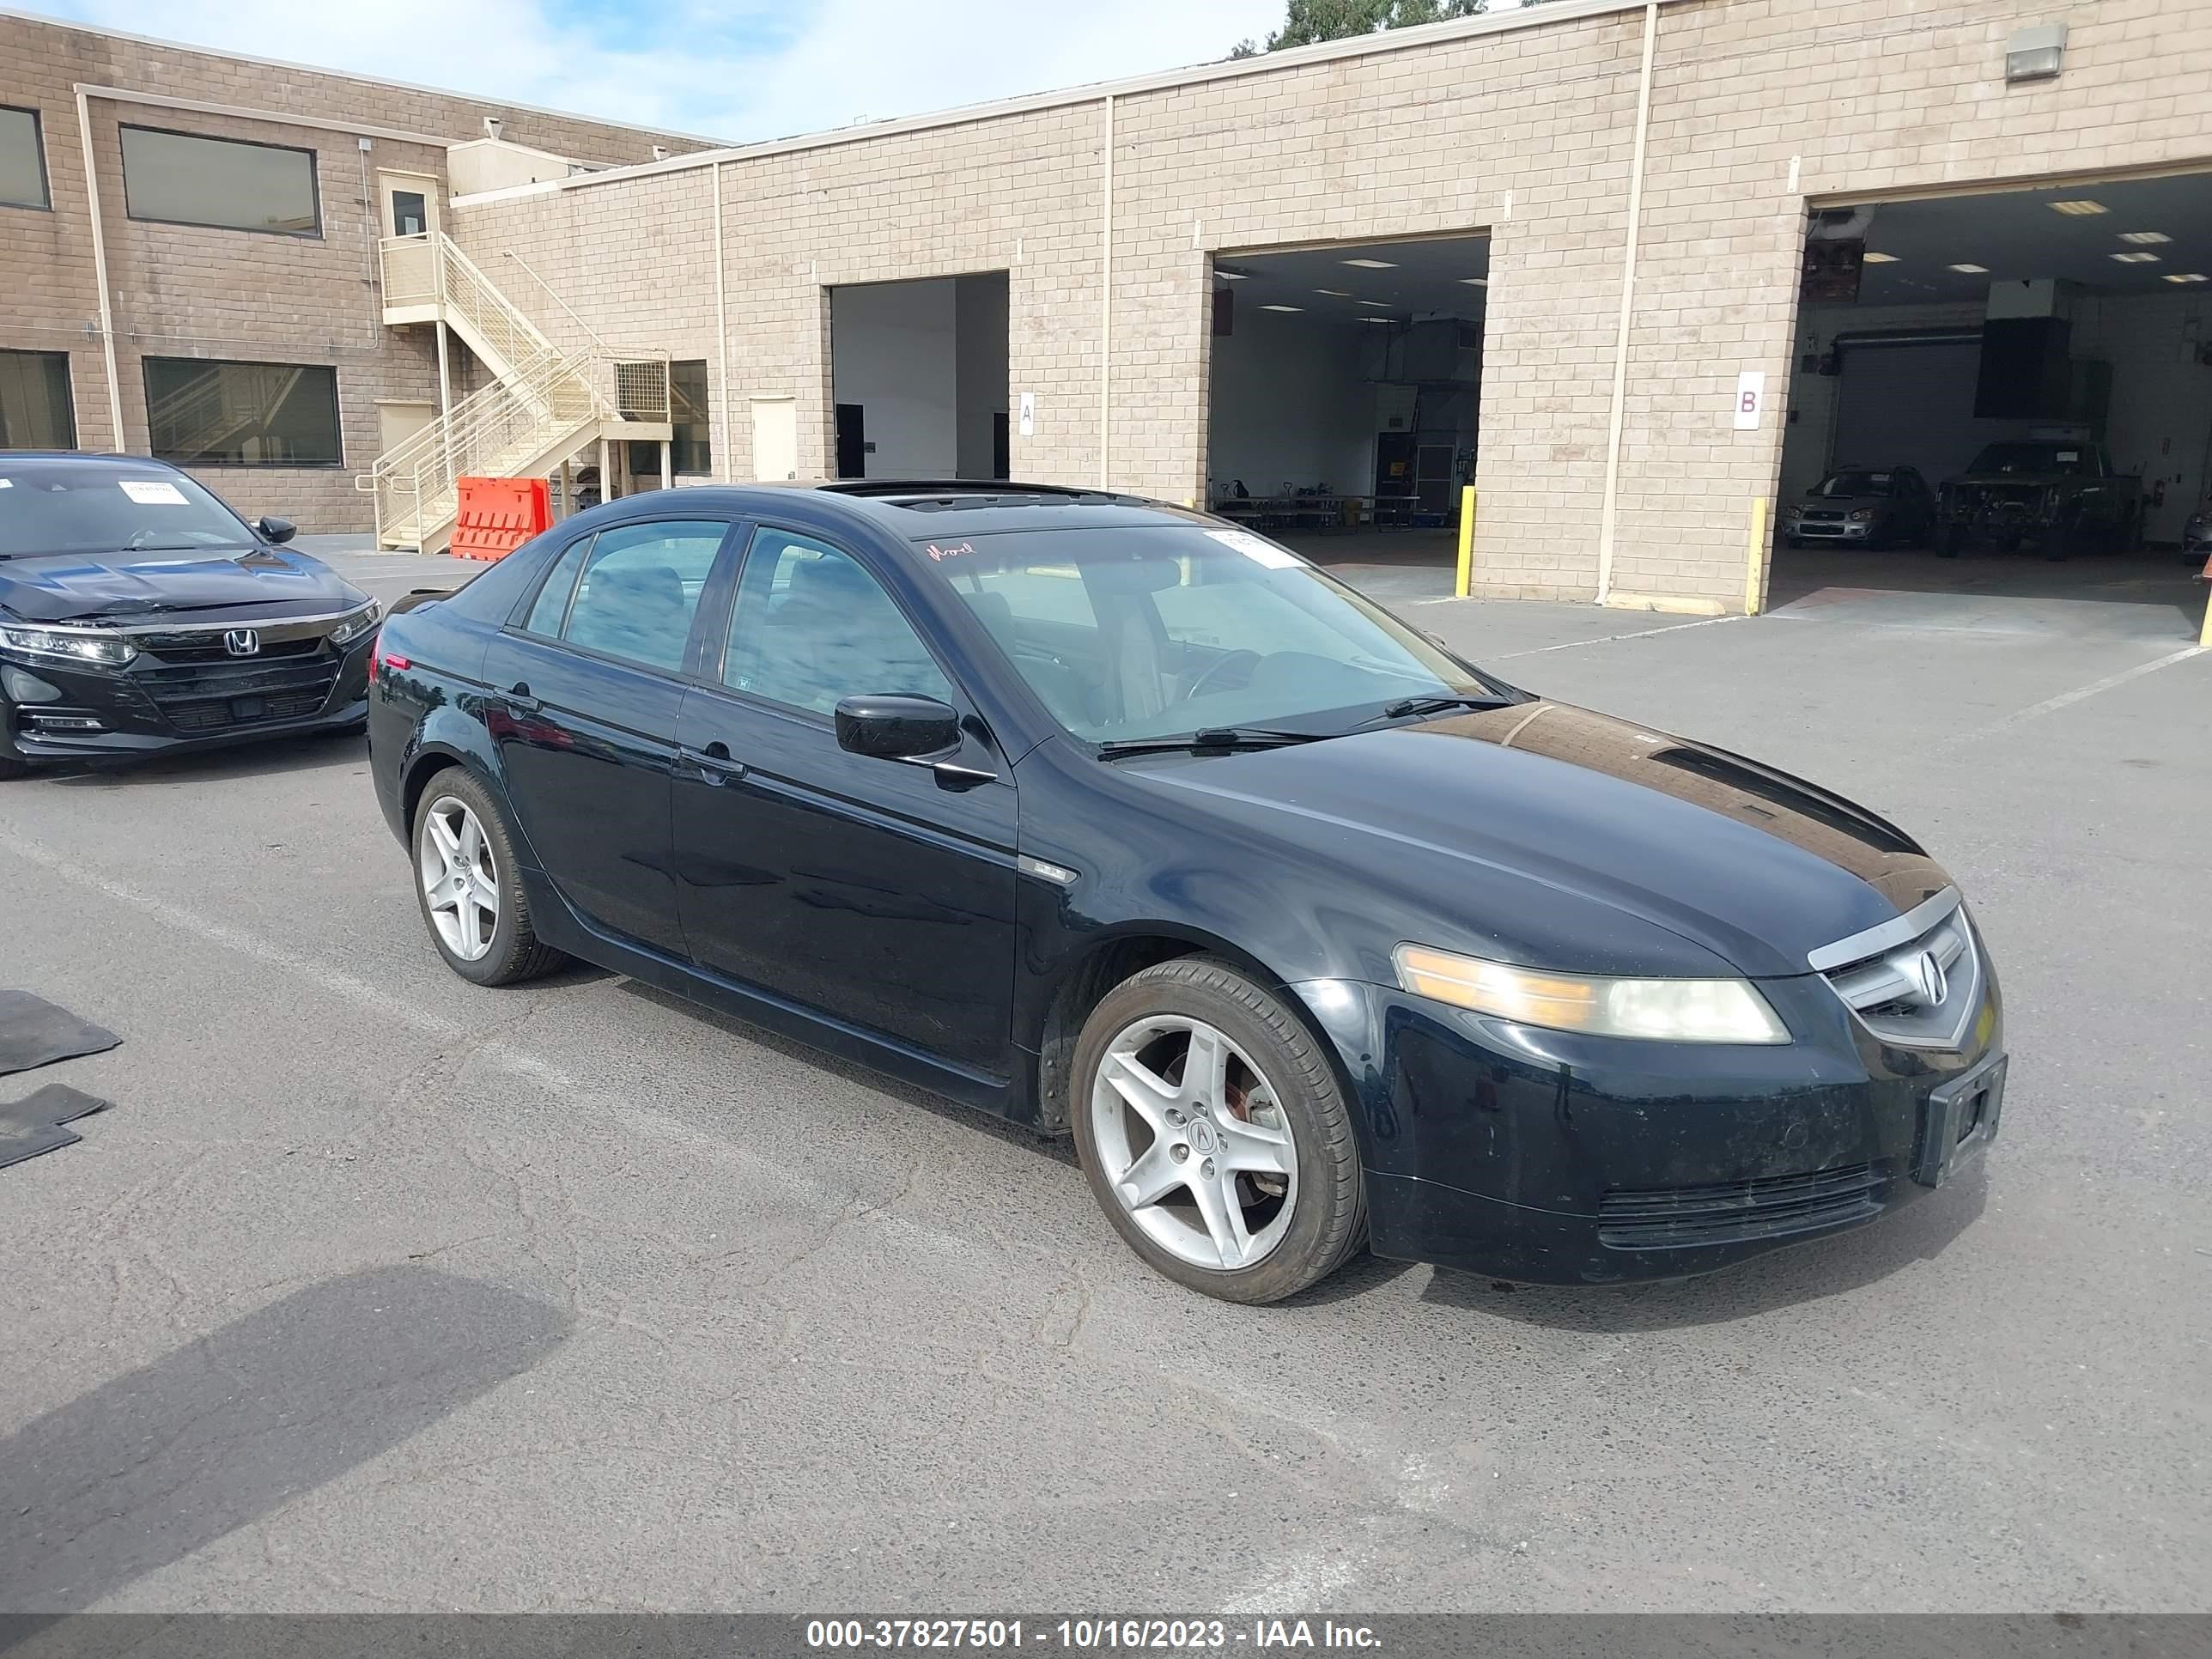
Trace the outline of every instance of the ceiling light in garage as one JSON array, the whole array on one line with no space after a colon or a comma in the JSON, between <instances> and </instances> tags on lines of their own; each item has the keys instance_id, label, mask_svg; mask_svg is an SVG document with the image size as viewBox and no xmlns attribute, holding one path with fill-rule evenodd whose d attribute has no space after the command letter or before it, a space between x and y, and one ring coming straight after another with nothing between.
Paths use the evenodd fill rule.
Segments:
<instances>
[{"instance_id":1,"label":"ceiling light in garage","mask_svg":"<svg viewBox=\"0 0 2212 1659\"><path fill-rule=\"evenodd\" d=\"M1216 265L1214 273L1217 276L1228 281L1237 281L1247 279L1250 273L1223 266Z\"/></svg>"},{"instance_id":2,"label":"ceiling light in garage","mask_svg":"<svg viewBox=\"0 0 2212 1659\"><path fill-rule=\"evenodd\" d=\"M1386 309L1390 308L1390 302L1361 299L1355 301L1358 306Z\"/></svg>"},{"instance_id":3,"label":"ceiling light in garage","mask_svg":"<svg viewBox=\"0 0 2212 1659\"><path fill-rule=\"evenodd\" d=\"M2167 234L2154 231L2137 231L2119 234L2118 240L2136 245L2162 245L2171 241L2171 237Z\"/></svg>"},{"instance_id":4,"label":"ceiling light in garage","mask_svg":"<svg viewBox=\"0 0 2212 1659\"><path fill-rule=\"evenodd\" d=\"M2203 273L2171 273L2165 275L2164 280L2174 283L2202 283L2212 279Z\"/></svg>"},{"instance_id":5,"label":"ceiling light in garage","mask_svg":"<svg viewBox=\"0 0 2212 1659\"><path fill-rule=\"evenodd\" d=\"M1951 264L1947 269L1958 273L1972 275L1987 274L1987 268L1971 263Z\"/></svg>"},{"instance_id":6,"label":"ceiling light in garage","mask_svg":"<svg viewBox=\"0 0 2212 1659\"><path fill-rule=\"evenodd\" d=\"M1367 316L1357 319L1359 322L1388 325L1391 325L1396 320L1389 317Z\"/></svg>"},{"instance_id":7,"label":"ceiling light in garage","mask_svg":"<svg viewBox=\"0 0 2212 1659\"><path fill-rule=\"evenodd\" d=\"M1869 251L1861 255L1863 264L1884 264L1898 262L1898 256L1884 252Z\"/></svg>"},{"instance_id":8,"label":"ceiling light in garage","mask_svg":"<svg viewBox=\"0 0 2212 1659\"><path fill-rule=\"evenodd\" d=\"M2061 22L2017 29L2007 41L2006 78L2008 82L2021 82L2055 77L2061 72L2068 27Z\"/></svg>"},{"instance_id":9,"label":"ceiling light in garage","mask_svg":"<svg viewBox=\"0 0 2212 1659\"><path fill-rule=\"evenodd\" d=\"M1457 280L1464 284L1480 287L1486 287L1489 280L1486 277L1468 277Z\"/></svg>"},{"instance_id":10,"label":"ceiling light in garage","mask_svg":"<svg viewBox=\"0 0 2212 1659\"><path fill-rule=\"evenodd\" d=\"M1303 307L1282 304L1266 304L1258 308L1267 311L1280 313L1298 313L1303 311Z\"/></svg>"},{"instance_id":11,"label":"ceiling light in garage","mask_svg":"<svg viewBox=\"0 0 2212 1659\"><path fill-rule=\"evenodd\" d=\"M2070 216L2085 216L2106 214L2109 210L2103 204L2092 200L2077 198L2053 201L2046 204L2054 211Z\"/></svg>"},{"instance_id":12,"label":"ceiling light in garage","mask_svg":"<svg viewBox=\"0 0 2212 1659\"><path fill-rule=\"evenodd\" d=\"M1352 297L1348 291L1337 290L1324 289L1316 289L1315 293L1329 297L1344 298Z\"/></svg>"},{"instance_id":13,"label":"ceiling light in garage","mask_svg":"<svg viewBox=\"0 0 2212 1659\"><path fill-rule=\"evenodd\" d=\"M1371 270L1383 270L1398 268L1395 263L1370 258L1358 258L1341 261L1346 266Z\"/></svg>"},{"instance_id":14,"label":"ceiling light in garage","mask_svg":"<svg viewBox=\"0 0 2212 1659\"><path fill-rule=\"evenodd\" d=\"M2149 252L2136 251L2112 253L2109 257L2116 262L2131 264L2160 262L2161 256Z\"/></svg>"}]
</instances>

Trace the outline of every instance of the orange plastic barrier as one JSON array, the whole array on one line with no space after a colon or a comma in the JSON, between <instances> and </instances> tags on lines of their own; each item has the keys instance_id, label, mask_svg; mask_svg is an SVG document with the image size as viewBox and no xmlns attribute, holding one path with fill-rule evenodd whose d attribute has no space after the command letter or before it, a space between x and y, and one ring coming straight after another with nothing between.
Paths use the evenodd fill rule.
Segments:
<instances>
[{"instance_id":1,"label":"orange plastic barrier","mask_svg":"<svg viewBox=\"0 0 2212 1659\"><path fill-rule=\"evenodd\" d=\"M449 551L453 556L485 561L497 561L552 525L548 481L543 478L463 477L458 480L458 514Z\"/></svg>"}]
</instances>

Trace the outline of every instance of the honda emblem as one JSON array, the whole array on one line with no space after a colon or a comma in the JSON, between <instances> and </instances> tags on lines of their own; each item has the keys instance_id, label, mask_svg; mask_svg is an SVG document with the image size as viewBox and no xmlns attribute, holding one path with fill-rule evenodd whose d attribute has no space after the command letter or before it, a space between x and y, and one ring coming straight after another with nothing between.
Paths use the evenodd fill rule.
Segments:
<instances>
[{"instance_id":1,"label":"honda emblem","mask_svg":"<svg viewBox=\"0 0 2212 1659\"><path fill-rule=\"evenodd\" d=\"M239 629L227 631L223 636L223 645L228 654L234 657L252 657L258 654L261 647L258 632L252 629Z\"/></svg>"}]
</instances>

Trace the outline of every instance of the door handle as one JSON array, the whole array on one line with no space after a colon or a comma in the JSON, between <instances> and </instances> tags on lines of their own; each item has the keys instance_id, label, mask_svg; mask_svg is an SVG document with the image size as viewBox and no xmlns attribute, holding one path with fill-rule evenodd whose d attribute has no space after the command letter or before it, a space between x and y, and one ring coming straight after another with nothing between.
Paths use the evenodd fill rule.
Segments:
<instances>
[{"instance_id":1,"label":"door handle","mask_svg":"<svg viewBox=\"0 0 2212 1659\"><path fill-rule=\"evenodd\" d=\"M701 781L712 786L744 778L747 769L744 763L733 758L726 744L716 739L697 750L678 747L678 768Z\"/></svg>"},{"instance_id":2,"label":"door handle","mask_svg":"<svg viewBox=\"0 0 2212 1659\"><path fill-rule=\"evenodd\" d=\"M526 683L518 681L501 695L501 699L512 708L522 712L535 712L542 707L541 700L532 695L530 688Z\"/></svg>"}]
</instances>

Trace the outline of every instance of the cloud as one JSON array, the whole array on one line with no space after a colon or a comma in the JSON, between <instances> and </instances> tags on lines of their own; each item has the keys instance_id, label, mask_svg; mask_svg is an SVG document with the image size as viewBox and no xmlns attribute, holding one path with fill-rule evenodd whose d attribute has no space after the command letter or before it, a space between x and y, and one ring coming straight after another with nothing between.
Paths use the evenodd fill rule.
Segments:
<instances>
[{"instance_id":1,"label":"cloud","mask_svg":"<svg viewBox=\"0 0 2212 1659\"><path fill-rule=\"evenodd\" d=\"M169 0L155 11L139 0L60 0L47 9L70 19L173 40L737 141L775 137L1209 61L1280 23L1284 0L1110 0L1086 8L1056 7L1033 0L818 0L810 8L674 0L650 8L614 8L590 0L373 0L373 3L304 4L299 0Z\"/></svg>"}]
</instances>

